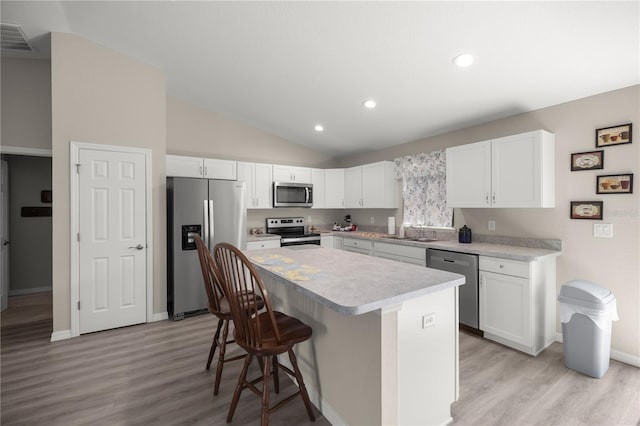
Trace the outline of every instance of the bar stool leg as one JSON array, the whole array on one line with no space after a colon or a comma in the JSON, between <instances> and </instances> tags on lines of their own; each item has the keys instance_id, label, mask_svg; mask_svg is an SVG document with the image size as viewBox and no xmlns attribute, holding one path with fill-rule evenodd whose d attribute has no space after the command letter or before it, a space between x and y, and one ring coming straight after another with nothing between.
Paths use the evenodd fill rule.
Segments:
<instances>
[{"instance_id":1,"label":"bar stool leg","mask_svg":"<svg viewBox=\"0 0 640 426\"><path fill-rule=\"evenodd\" d=\"M216 332L214 336L209 355L206 367L206 370L209 370L215 353L216 346L218 345L218 341L221 329L223 324L223 320L219 319Z\"/></svg>"},{"instance_id":2,"label":"bar stool leg","mask_svg":"<svg viewBox=\"0 0 640 426\"><path fill-rule=\"evenodd\" d=\"M220 344L219 356L216 368L216 375L214 387L214 396L218 395L222 372L224 364L224 359L226 352L226 345L228 337L229 321L227 320L222 320L224 323L222 340Z\"/></svg>"},{"instance_id":3,"label":"bar stool leg","mask_svg":"<svg viewBox=\"0 0 640 426\"><path fill-rule=\"evenodd\" d=\"M303 381L303 378L298 367L297 360L292 348L288 352L290 360L294 370L295 375L300 391L301 396L308 414L311 421L315 421L315 417L306 388Z\"/></svg>"},{"instance_id":4,"label":"bar stool leg","mask_svg":"<svg viewBox=\"0 0 640 426\"><path fill-rule=\"evenodd\" d=\"M279 395L279 375L278 360L277 355L273 355L272 363L273 367L273 377L275 393Z\"/></svg>"},{"instance_id":5,"label":"bar stool leg","mask_svg":"<svg viewBox=\"0 0 640 426\"><path fill-rule=\"evenodd\" d=\"M267 355L264 357L263 380L262 407L262 411L261 426L268 426L269 420L269 389L270 359Z\"/></svg>"},{"instance_id":6,"label":"bar stool leg","mask_svg":"<svg viewBox=\"0 0 640 426\"><path fill-rule=\"evenodd\" d=\"M245 386L246 378L248 369L251 362L253 358L253 355L249 353L245 358L244 366L239 377L237 385L230 405L228 414L227 419L227 424L231 422L236 408L239 400L240 395Z\"/></svg>"}]
</instances>

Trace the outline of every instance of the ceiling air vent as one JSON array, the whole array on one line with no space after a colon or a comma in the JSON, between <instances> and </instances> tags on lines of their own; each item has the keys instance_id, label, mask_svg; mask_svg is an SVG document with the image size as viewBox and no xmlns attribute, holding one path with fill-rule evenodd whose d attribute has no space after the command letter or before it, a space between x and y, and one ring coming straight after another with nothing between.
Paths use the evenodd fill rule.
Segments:
<instances>
[{"instance_id":1,"label":"ceiling air vent","mask_svg":"<svg viewBox=\"0 0 640 426\"><path fill-rule=\"evenodd\" d=\"M0 23L0 31L1 51L20 51L29 52L33 50L26 37L21 27L18 25L6 23Z\"/></svg>"}]
</instances>

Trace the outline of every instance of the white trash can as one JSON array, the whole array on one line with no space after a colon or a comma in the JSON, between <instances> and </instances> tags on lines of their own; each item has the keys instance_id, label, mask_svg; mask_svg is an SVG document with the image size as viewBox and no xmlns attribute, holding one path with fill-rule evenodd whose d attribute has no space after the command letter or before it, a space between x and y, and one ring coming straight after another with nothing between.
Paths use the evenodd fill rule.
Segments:
<instances>
[{"instance_id":1,"label":"white trash can","mask_svg":"<svg viewBox=\"0 0 640 426\"><path fill-rule=\"evenodd\" d=\"M562 324L564 355L564 363L566 367L595 378L601 378L609 369L612 321L617 321L618 319L615 295L605 288L597 284L582 280L574 280L568 282L561 287L558 299L560 303L560 317Z\"/></svg>"}]
</instances>

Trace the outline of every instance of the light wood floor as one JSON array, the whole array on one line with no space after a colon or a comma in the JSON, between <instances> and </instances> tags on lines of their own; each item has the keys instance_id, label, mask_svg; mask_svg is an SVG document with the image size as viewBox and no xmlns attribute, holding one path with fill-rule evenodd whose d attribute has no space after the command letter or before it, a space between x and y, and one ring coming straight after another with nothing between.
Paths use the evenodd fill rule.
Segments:
<instances>
[{"instance_id":1,"label":"light wood floor","mask_svg":"<svg viewBox=\"0 0 640 426\"><path fill-rule=\"evenodd\" d=\"M460 399L452 406L453 425L545 425L596 425L607 426L640 424L640 369L626 364L611 360L610 367L602 379L591 378L564 367L562 343L554 343L535 358L473 335L460 333Z\"/></svg>"},{"instance_id":2,"label":"light wood floor","mask_svg":"<svg viewBox=\"0 0 640 426\"><path fill-rule=\"evenodd\" d=\"M91 334L68 340L50 343L51 322L46 320L28 324L3 326L1 330L1 403L0 424L5 425L161 425L224 425L229 402L241 367L239 363L226 364L219 396L212 397L214 370L206 372L204 368L215 320L208 314L177 322L165 321ZM592 379L566 369L562 363L562 346L557 343L535 358L467 334L460 334L461 398L453 407L454 425L636 425L640 420L640 370L615 361L603 379ZM273 425L311 425L300 400L296 399L271 417ZM259 424L259 400L251 392L245 390L232 425ZM329 425L320 415L314 425ZM290 384L280 392L285 397L294 385Z\"/></svg>"},{"instance_id":3,"label":"light wood floor","mask_svg":"<svg viewBox=\"0 0 640 426\"><path fill-rule=\"evenodd\" d=\"M12 296L8 296L8 308L0 313L0 324L2 327L10 325L23 324L47 319L52 321L52 291Z\"/></svg>"}]
</instances>

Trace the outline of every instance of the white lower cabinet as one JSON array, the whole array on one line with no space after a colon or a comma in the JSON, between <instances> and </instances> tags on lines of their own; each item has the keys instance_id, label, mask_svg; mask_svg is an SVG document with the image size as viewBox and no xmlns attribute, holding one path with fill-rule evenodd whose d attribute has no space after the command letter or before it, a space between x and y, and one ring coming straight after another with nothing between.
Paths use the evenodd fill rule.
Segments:
<instances>
[{"instance_id":1,"label":"white lower cabinet","mask_svg":"<svg viewBox=\"0 0 640 426\"><path fill-rule=\"evenodd\" d=\"M426 266L426 248L414 247L396 244L379 242L376 241L374 245L374 251L373 256L422 266Z\"/></svg>"},{"instance_id":2,"label":"white lower cabinet","mask_svg":"<svg viewBox=\"0 0 640 426\"><path fill-rule=\"evenodd\" d=\"M280 245L280 240L276 239L271 239L273 240L255 241L251 241L247 242L247 250L265 249L274 248L278 248L282 245Z\"/></svg>"},{"instance_id":3,"label":"white lower cabinet","mask_svg":"<svg viewBox=\"0 0 640 426\"><path fill-rule=\"evenodd\" d=\"M343 250L368 255L370 256L372 253L372 249L373 243L368 240L349 238L344 238L343 246Z\"/></svg>"},{"instance_id":4,"label":"white lower cabinet","mask_svg":"<svg viewBox=\"0 0 640 426\"><path fill-rule=\"evenodd\" d=\"M344 241L343 237L337 236L333 236L333 248L342 250Z\"/></svg>"},{"instance_id":5,"label":"white lower cabinet","mask_svg":"<svg viewBox=\"0 0 640 426\"><path fill-rule=\"evenodd\" d=\"M321 247L334 248L334 239L333 235L321 235Z\"/></svg>"},{"instance_id":6,"label":"white lower cabinet","mask_svg":"<svg viewBox=\"0 0 640 426\"><path fill-rule=\"evenodd\" d=\"M538 261L526 262L480 256L479 261L479 316L480 328L484 333L484 337L533 355L536 355L552 343L555 337L555 258L551 257Z\"/></svg>"}]
</instances>

